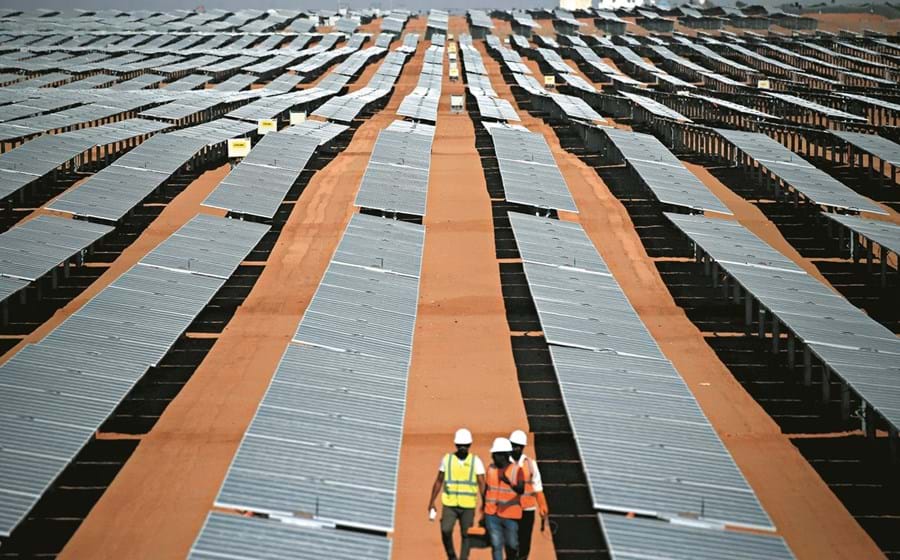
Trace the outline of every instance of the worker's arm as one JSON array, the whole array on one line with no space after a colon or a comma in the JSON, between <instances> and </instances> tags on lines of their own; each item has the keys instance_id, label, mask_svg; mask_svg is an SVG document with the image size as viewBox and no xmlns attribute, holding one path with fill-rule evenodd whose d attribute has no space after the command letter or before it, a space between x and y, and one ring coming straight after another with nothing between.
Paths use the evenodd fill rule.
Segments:
<instances>
[{"instance_id":1,"label":"worker's arm","mask_svg":"<svg viewBox=\"0 0 900 560\"><path fill-rule=\"evenodd\" d=\"M525 482L523 472L521 469L517 469L516 472L515 480L511 481L507 478L505 473L501 473L500 478L503 482L507 484L518 494L523 494L525 490Z\"/></svg>"},{"instance_id":2,"label":"worker's arm","mask_svg":"<svg viewBox=\"0 0 900 560\"><path fill-rule=\"evenodd\" d=\"M544 494L541 474L536 460L531 462L532 470L532 484L536 495L536 499L540 515L544 518L548 517L549 511L545 494Z\"/></svg>"},{"instance_id":3,"label":"worker's arm","mask_svg":"<svg viewBox=\"0 0 900 560\"><path fill-rule=\"evenodd\" d=\"M429 513L431 509L435 508L435 502L438 496L441 492L444 480L444 473L439 471L433 484L430 498L428 507Z\"/></svg>"},{"instance_id":4,"label":"worker's arm","mask_svg":"<svg viewBox=\"0 0 900 560\"><path fill-rule=\"evenodd\" d=\"M483 512L485 504L486 484L485 479L485 475L477 475L478 493L478 500L481 504L476 504L476 522L480 511L483 516Z\"/></svg>"}]
</instances>

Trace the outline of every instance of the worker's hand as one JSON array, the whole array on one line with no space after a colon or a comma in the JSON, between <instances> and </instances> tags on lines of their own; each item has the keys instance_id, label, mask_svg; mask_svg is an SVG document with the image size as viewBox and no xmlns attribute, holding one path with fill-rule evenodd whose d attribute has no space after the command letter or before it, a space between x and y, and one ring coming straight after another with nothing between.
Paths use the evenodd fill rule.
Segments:
<instances>
[{"instance_id":1,"label":"worker's hand","mask_svg":"<svg viewBox=\"0 0 900 560\"><path fill-rule=\"evenodd\" d=\"M431 509L436 509L435 506L435 502L433 501L429 503L427 511L430 516Z\"/></svg>"}]
</instances>

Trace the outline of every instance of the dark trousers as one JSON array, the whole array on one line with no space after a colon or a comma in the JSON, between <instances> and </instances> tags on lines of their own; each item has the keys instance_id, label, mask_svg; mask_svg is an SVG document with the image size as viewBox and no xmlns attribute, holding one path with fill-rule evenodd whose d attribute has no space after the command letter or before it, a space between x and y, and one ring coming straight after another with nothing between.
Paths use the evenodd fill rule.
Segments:
<instances>
[{"instance_id":1,"label":"dark trousers","mask_svg":"<svg viewBox=\"0 0 900 560\"><path fill-rule=\"evenodd\" d=\"M523 516L519 521L518 533L519 537L518 539L519 543L518 556L518 560L527 560L530 553L532 534L535 521L535 510L527 510L523 512Z\"/></svg>"},{"instance_id":2,"label":"dark trousers","mask_svg":"<svg viewBox=\"0 0 900 560\"><path fill-rule=\"evenodd\" d=\"M460 526L462 539L459 560L468 560L469 554L468 530L472 527L474 519L475 512L474 508L464 508L443 506L440 523L442 540L448 560L456 560L457 557L454 550L453 535L454 527L458 519Z\"/></svg>"}]
</instances>

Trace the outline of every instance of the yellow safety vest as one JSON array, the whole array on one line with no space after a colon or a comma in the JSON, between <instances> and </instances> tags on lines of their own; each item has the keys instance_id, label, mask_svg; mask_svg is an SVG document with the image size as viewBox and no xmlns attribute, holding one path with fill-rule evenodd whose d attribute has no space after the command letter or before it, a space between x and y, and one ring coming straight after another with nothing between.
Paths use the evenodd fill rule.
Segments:
<instances>
[{"instance_id":1,"label":"yellow safety vest","mask_svg":"<svg viewBox=\"0 0 900 560\"><path fill-rule=\"evenodd\" d=\"M478 491L477 476L475 470L475 456L470 452L464 461L460 461L455 454L450 453L444 457L444 483L441 502L444 506L471 509L476 508Z\"/></svg>"}]
</instances>

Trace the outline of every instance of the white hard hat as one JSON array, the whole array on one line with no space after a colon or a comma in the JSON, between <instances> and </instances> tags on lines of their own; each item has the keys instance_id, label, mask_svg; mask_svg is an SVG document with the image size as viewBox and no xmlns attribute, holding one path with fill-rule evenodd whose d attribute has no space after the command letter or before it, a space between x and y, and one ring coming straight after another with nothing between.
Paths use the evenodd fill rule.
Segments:
<instances>
[{"instance_id":1,"label":"white hard hat","mask_svg":"<svg viewBox=\"0 0 900 560\"><path fill-rule=\"evenodd\" d=\"M527 436L524 431L520 430L515 430L510 434L509 439L512 445L527 446Z\"/></svg>"},{"instance_id":2,"label":"white hard hat","mask_svg":"<svg viewBox=\"0 0 900 560\"><path fill-rule=\"evenodd\" d=\"M512 447L510 441L506 438L499 437L495 439L489 453L508 453L512 452Z\"/></svg>"},{"instance_id":3,"label":"white hard hat","mask_svg":"<svg viewBox=\"0 0 900 560\"><path fill-rule=\"evenodd\" d=\"M454 439L454 444L459 445L471 445L473 441L472 433L467 429L461 428L456 431Z\"/></svg>"}]
</instances>

